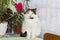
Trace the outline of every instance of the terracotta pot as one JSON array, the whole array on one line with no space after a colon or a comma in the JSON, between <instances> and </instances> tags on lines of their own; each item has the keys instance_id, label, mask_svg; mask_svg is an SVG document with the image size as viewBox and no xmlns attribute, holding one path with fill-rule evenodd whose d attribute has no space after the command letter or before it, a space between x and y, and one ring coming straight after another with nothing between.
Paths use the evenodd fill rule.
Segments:
<instances>
[{"instance_id":1,"label":"terracotta pot","mask_svg":"<svg viewBox=\"0 0 60 40\"><path fill-rule=\"evenodd\" d=\"M16 34L21 34L22 26L20 25L15 25L14 30Z\"/></svg>"}]
</instances>

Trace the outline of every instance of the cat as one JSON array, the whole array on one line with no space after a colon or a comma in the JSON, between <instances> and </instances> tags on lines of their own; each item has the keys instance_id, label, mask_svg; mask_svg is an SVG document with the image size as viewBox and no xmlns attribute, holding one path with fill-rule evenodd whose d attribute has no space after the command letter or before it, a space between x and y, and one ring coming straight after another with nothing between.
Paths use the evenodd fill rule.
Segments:
<instances>
[{"instance_id":1,"label":"cat","mask_svg":"<svg viewBox=\"0 0 60 40\"><path fill-rule=\"evenodd\" d=\"M33 38L37 38L35 37L40 36L41 28L40 20L39 19L36 13L36 8L34 9L29 9L25 12L24 16L24 20L22 26L22 33L27 32L27 35L25 35L28 39Z\"/></svg>"}]
</instances>

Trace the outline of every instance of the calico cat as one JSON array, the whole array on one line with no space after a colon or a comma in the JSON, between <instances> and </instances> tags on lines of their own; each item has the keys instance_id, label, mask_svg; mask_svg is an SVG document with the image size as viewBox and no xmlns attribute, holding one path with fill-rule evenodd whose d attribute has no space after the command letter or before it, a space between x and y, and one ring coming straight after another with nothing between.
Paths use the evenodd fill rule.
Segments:
<instances>
[{"instance_id":1,"label":"calico cat","mask_svg":"<svg viewBox=\"0 0 60 40\"><path fill-rule=\"evenodd\" d=\"M27 32L25 36L29 39L30 38L34 38L38 36L39 36L40 32L41 32L41 28L40 21L36 13L36 8L34 9L29 9L25 12L24 17L24 19L22 27L22 33L23 33Z\"/></svg>"}]
</instances>

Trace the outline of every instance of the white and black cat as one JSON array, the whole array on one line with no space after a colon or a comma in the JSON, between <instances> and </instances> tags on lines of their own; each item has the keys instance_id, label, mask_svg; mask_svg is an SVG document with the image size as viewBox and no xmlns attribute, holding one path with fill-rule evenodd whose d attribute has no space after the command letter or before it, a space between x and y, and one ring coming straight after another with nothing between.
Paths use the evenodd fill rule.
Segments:
<instances>
[{"instance_id":1,"label":"white and black cat","mask_svg":"<svg viewBox=\"0 0 60 40\"><path fill-rule=\"evenodd\" d=\"M25 33L21 36L25 36L24 35L25 34L25 35L28 39L30 38L34 38L38 36L39 36L39 35L41 31L41 26L40 21L37 15L36 14L36 9L29 9L25 12L24 17L24 19L22 27L22 33ZM27 33L26 34L26 32L27 32Z\"/></svg>"}]
</instances>

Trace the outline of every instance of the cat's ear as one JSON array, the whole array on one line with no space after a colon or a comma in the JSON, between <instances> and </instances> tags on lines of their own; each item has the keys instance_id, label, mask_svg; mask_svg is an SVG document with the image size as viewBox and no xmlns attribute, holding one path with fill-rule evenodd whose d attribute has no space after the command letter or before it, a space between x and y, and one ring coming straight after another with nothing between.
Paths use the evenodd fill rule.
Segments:
<instances>
[{"instance_id":1,"label":"cat's ear","mask_svg":"<svg viewBox=\"0 0 60 40\"><path fill-rule=\"evenodd\" d=\"M24 14L26 14L26 11L27 13L30 9L29 7L25 12Z\"/></svg>"},{"instance_id":2,"label":"cat's ear","mask_svg":"<svg viewBox=\"0 0 60 40\"><path fill-rule=\"evenodd\" d=\"M36 11L36 7L34 10Z\"/></svg>"},{"instance_id":3,"label":"cat's ear","mask_svg":"<svg viewBox=\"0 0 60 40\"><path fill-rule=\"evenodd\" d=\"M31 10L35 13L33 14L36 14L36 9L37 8Z\"/></svg>"}]
</instances>

